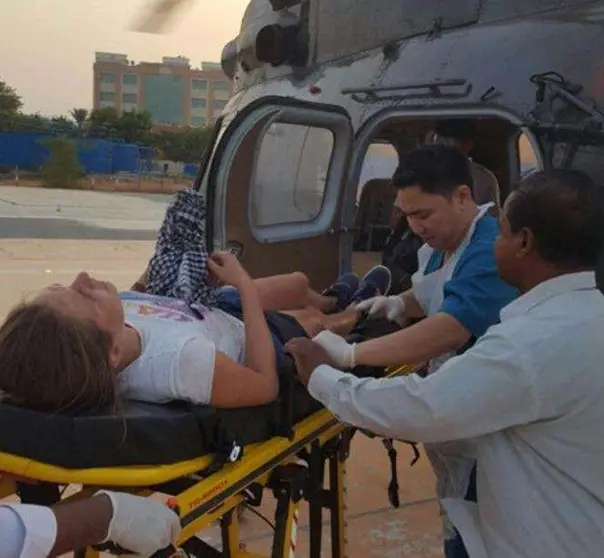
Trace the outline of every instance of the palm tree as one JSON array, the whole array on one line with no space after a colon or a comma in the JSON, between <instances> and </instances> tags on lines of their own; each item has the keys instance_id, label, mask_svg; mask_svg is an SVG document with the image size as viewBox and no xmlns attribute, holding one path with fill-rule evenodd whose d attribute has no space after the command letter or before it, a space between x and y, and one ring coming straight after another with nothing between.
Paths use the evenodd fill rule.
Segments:
<instances>
[{"instance_id":1,"label":"palm tree","mask_svg":"<svg viewBox=\"0 0 604 558\"><path fill-rule=\"evenodd\" d=\"M77 124L79 131L79 136L83 136L84 126L88 118L89 112L87 109L79 108L75 108L70 111L70 114Z\"/></svg>"}]
</instances>

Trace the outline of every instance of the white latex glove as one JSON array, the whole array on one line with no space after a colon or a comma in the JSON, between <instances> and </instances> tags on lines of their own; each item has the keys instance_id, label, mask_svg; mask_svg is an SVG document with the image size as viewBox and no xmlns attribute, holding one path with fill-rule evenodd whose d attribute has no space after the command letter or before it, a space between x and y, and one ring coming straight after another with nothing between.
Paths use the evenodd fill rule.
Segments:
<instances>
[{"instance_id":1,"label":"white latex glove","mask_svg":"<svg viewBox=\"0 0 604 558\"><path fill-rule=\"evenodd\" d=\"M138 556L148 557L160 550L167 548L176 541L181 529L179 516L164 504L158 501L125 493L104 491L96 492L96 495L104 494L110 498L113 510L113 515L105 542L113 542L126 550L134 553Z\"/></svg>"},{"instance_id":2,"label":"white latex glove","mask_svg":"<svg viewBox=\"0 0 604 558\"><path fill-rule=\"evenodd\" d=\"M349 344L344 338L329 331L324 330L312 339L324 349L339 368L347 369L355 367L355 348L356 344Z\"/></svg>"},{"instance_id":3,"label":"white latex glove","mask_svg":"<svg viewBox=\"0 0 604 558\"><path fill-rule=\"evenodd\" d=\"M401 295L392 295L390 296L379 296L368 299L359 303L355 307L356 310L367 311L370 318L379 318L384 317L391 321L395 322L402 326L405 322L405 315L406 305Z\"/></svg>"}]
</instances>

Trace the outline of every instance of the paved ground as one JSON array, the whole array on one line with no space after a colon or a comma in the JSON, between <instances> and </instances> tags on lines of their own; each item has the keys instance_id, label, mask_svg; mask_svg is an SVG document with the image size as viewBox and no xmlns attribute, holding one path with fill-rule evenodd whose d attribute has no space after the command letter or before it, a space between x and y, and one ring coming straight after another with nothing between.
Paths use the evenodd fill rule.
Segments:
<instances>
[{"instance_id":1,"label":"paved ground","mask_svg":"<svg viewBox=\"0 0 604 558\"><path fill-rule=\"evenodd\" d=\"M153 240L170 197L166 195L156 194L128 194L85 191L75 191L55 189L0 186L0 238L33 238L90 239L125 240Z\"/></svg>"},{"instance_id":2,"label":"paved ground","mask_svg":"<svg viewBox=\"0 0 604 558\"><path fill-rule=\"evenodd\" d=\"M51 282L66 282L83 269L114 282L124 290L137 278L152 252L154 234L161 221L168 197L164 196L78 192L0 187L0 317L19 300ZM438 508L433 498L433 478L424 457L412 470L408 465L412 453L404 446L398 445L399 453L398 474L401 487L401 508L395 511L389 507L387 496L389 473L387 455L378 441L359 436L354 440L347 479L348 558L382 557L389 558L442 556L439 535ZM248 512L243 518L242 535L250 550L267 553L270 548L270 527ZM298 556L308 556L308 521L303 505L298 542ZM268 497L260 510L273 520L274 504ZM356 259L359 269L368 267L369 261L366 254L359 254ZM329 527L327 515L324 533L326 545L323 555L328 557ZM205 536L217 541L217 531L211 529Z\"/></svg>"}]
</instances>

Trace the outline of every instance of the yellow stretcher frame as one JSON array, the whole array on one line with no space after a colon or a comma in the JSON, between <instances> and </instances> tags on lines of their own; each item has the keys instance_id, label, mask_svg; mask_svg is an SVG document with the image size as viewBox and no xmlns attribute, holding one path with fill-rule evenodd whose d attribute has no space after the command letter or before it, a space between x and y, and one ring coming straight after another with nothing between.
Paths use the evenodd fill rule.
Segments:
<instances>
[{"instance_id":1,"label":"yellow stretcher frame","mask_svg":"<svg viewBox=\"0 0 604 558\"><path fill-rule=\"evenodd\" d=\"M101 488L122 490L142 495L160 492L171 495L169 504L181 518L182 531L175 548L158 553L156 557L182 556L181 547L191 556L218 556L236 558L261 558L246 550L239 542L238 507L251 501L265 489L271 489L277 500L275 528L271 558L289 558L295 555L296 518L301 500L305 499L310 504L310 558L318 558L321 554L322 511L325 507L331 511L332 558L345 557L346 540L344 480L351 439L355 429L340 422L324 408L295 425L293 438L278 437L245 447L244 454L238 462L226 464L223 468L206 478L201 478L196 474L211 465L212 455L170 465L83 469L66 469L7 454L0 453L0 500L15 493L15 480L23 479L67 485L81 485L82 489L64 500L84 497ZM223 551L212 554L212 549L192 537L218 520L222 523ZM422 366L405 366L389 368L384 377L406 375L418 371ZM100 550L89 548L76 553L76 557L98 558ZM329 491L323 487L325 464L329 464ZM299 464L301 455L305 457L306 465Z\"/></svg>"}]
</instances>

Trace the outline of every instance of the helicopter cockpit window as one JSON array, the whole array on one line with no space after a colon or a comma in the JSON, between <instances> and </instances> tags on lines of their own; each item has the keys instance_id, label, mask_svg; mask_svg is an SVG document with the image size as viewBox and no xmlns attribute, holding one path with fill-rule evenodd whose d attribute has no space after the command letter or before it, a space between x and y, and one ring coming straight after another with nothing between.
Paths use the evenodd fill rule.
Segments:
<instances>
[{"instance_id":1,"label":"helicopter cockpit window","mask_svg":"<svg viewBox=\"0 0 604 558\"><path fill-rule=\"evenodd\" d=\"M251 193L251 219L253 227L263 227L288 223L296 223L312 221L318 216L322 209L328 173L334 146L334 133L328 129L317 127L277 122L268 127L259 147Z\"/></svg>"}]
</instances>

